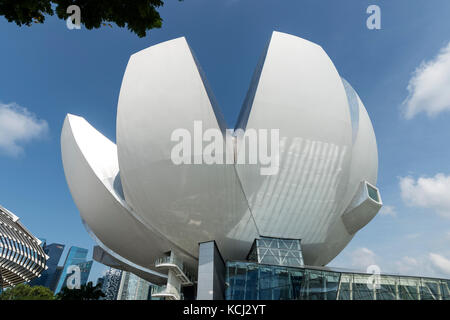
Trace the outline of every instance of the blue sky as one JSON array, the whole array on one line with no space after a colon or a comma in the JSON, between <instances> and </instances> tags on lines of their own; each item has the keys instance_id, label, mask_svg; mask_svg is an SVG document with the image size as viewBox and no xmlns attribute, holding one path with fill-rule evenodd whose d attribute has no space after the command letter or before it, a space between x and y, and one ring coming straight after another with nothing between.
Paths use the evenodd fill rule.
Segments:
<instances>
[{"instance_id":1,"label":"blue sky","mask_svg":"<svg viewBox=\"0 0 450 320\"><path fill-rule=\"evenodd\" d=\"M373 123L379 150L379 173L378 184L385 207L364 229L359 232L348 246L330 265L364 270L369 264L378 264L384 272L450 277L450 111L450 22L448 18L450 4L449 0L419 1L397 0L341 0L268 1L264 0L186 0L182 2L168 1L160 11L164 20L162 29L152 31L143 40L125 29L105 27L98 30L68 30L64 21L49 16L44 24L30 27L19 27L0 18L0 203L20 217L22 221L34 234L47 240L91 249L94 244L83 227L65 181L61 160L59 138L65 113L81 115L101 132L114 141L117 101L123 73L130 55L146 47L181 36L186 37L204 70L228 123L231 128L237 117L257 61L273 30L290 33L320 44L330 56L341 75L348 80L361 96ZM367 30L366 25L366 9L372 3L381 7L381 30ZM90 279L96 279L105 267L95 263ZM12 132L6 129L17 123Z\"/></svg>"}]
</instances>

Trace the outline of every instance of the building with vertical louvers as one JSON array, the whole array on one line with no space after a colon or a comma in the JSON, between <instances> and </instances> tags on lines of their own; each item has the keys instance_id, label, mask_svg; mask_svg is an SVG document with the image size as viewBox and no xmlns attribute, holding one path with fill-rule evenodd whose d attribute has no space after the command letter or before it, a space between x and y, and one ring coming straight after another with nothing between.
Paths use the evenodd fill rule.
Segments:
<instances>
[{"instance_id":1,"label":"building with vertical louvers","mask_svg":"<svg viewBox=\"0 0 450 320\"><path fill-rule=\"evenodd\" d=\"M41 245L41 241L28 231L19 220L19 218L4 207L0 206L0 287L10 287L24 282L28 282L35 278L39 277L42 272L46 269L46 262L49 257L45 254Z\"/></svg>"}]
</instances>

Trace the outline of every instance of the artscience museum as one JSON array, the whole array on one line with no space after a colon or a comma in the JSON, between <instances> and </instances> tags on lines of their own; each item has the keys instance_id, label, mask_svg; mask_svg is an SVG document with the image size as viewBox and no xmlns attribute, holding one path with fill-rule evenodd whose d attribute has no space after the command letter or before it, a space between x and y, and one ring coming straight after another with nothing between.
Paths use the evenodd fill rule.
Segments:
<instances>
[{"instance_id":1,"label":"artscience museum","mask_svg":"<svg viewBox=\"0 0 450 320\"><path fill-rule=\"evenodd\" d=\"M230 131L200 66L185 38L179 38L158 44L133 54L130 58L122 81L117 110L116 143L112 142L79 116L67 115L61 133L62 160L67 183L84 225L98 244L94 252L94 259L107 265L131 272L155 284L151 296L172 299L450 299L449 280L380 275L378 286L370 286L369 275L330 269L325 266L342 251L358 231L371 221L383 205L377 185L378 156L376 139L370 118L359 96L349 83L340 76L332 61L319 45L289 34L274 32L257 65L236 124ZM260 161L237 161L252 158L253 152L243 141L251 140L250 132L267 132L265 140L259 134L254 141L269 141L267 156L273 156L274 174L261 174L267 167ZM201 123L200 147L190 146L186 161L173 161L174 148L183 139L173 140L174 132L186 132L194 139L200 135L194 123ZM208 143L219 140L222 148L214 148L213 156L229 160L219 164L202 160ZM207 130L221 133L205 139ZM269 134L276 131L276 140Z\"/></svg>"}]
</instances>

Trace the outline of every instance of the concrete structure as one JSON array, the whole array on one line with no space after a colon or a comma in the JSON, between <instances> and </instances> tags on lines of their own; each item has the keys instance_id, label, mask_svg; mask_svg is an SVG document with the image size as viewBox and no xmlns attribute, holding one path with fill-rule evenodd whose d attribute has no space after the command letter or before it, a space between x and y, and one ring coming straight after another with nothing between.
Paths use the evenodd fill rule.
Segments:
<instances>
[{"instance_id":1,"label":"concrete structure","mask_svg":"<svg viewBox=\"0 0 450 320\"><path fill-rule=\"evenodd\" d=\"M376 186L378 162L376 140L372 125L364 105L355 91L340 75L323 49L312 42L284 33L274 32L258 64L235 128L248 132L261 129L279 130L280 140L277 175L261 175L262 165L233 162L229 164L175 164L171 156L174 145L172 134L180 128L195 136L194 122L201 121L203 131L220 130L226 147L218 153L228 158L250 157L249 150L241 147L239 135L234 135L232 147L226 144L226 124L200 67L185 39L179 38L150 47L131 56L123 79L118 102L116 144L105 137L80 116L66 115L61 135L61 150L66 179L85 226L99 244L98 261L109 261L111 266L140 273L144 278L163 287L167 298L179 298L181 287L195 283L187 280L190 273L195 275L199 261L198 243L214 240L221 251L224 260L244 260L254 240L262 236L267 237L301 239L303 260L306 265L324 266L331 261L376 214L383 204ZM198 151L194 146L193 163L202 159L202 145ZM161 264L161 259L166 259L169 264Z\"/></svg>"},{"instance_id":2,"label":"concrete structure","mask_svg":"<svg viewBox=\"0 0 450 320\"><path fill-rule=\"evenodd\" d=\"M45 254L41 244L41 240L38 239L26 229L24 225L20 222L18 217L4 207L0 206L0 288L10 287L21 283L28 282L40 276L43 271L47 269L46 262L49 257Z\"/></svg>"},{"instance_id":3,"label":"concrete structure","mask_svg":"<svg viewBox=\"0 0 450 320\"><path fill-rule=\"evenodd\" d=\"M202 300L224 300L225 284L225 262L220 253L215 242L213 240L208 242L199 243L199 261L198 274L197 295L197 299Z\"/></svg>"}]
</instances>

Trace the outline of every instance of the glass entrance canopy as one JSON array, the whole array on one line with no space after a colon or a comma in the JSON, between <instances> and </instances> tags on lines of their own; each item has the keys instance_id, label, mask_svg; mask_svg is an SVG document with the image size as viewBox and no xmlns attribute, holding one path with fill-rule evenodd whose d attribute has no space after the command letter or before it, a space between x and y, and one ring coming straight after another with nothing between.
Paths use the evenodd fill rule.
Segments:
<instances>
[{"instance_id":1,"label":"glass entrance canopy","mask_svg":"<svg viewBox=\"0 0 450 320\"><path fill-rule=\"evenodd\" d=\"M260 264L252 262L229 261L226 265L226 290L225 294L227 300L450 300L450 280L432 278L386 275L380 275L376 285L373 284L373 275L330 270L325 268L307 267L295 267Z\"/></svg>"},{"instance_id":2,"label":"glass entrance canopy","mask_svg":"<svg viewBox=\"0 0 450 320\"><path fill-rule=\"evenodd\" d=\"M300 267L304 265L300 239L285 239L269 237L260 237L259 239L255 239L249 254L246 260L257 262L261 264L281 265L282 266Z\"/></svg>"}]
</instances>

